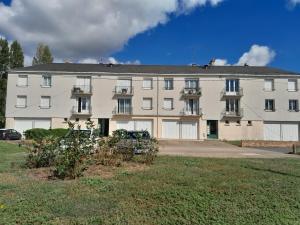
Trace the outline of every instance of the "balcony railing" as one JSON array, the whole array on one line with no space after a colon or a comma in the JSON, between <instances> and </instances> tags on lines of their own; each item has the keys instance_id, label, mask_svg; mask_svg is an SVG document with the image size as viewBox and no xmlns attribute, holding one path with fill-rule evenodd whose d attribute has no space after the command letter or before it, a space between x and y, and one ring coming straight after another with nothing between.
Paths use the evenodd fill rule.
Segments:
<instances>
[{"instance_id":1,"label":"balcony railing","mask_svg":"<svg viewBox=\"0 0 300 225\"><path fill-rule=\"evenodd\" d=\"M229 111L225 109L224 109L222 113L221 114L222 117L233 118L240 118L244 116L244 112L243 109L239 109L234 111Z\"/></svg>"},{"instance_id":2,"label":"balcony railing","mask_svg":"<svg viewBox=\"0 0 300 225\"><path fill-rule=\"evenodd\" d=\"M202 95L201 88L199 87L197 88L184 88L181 92L182 96L185 97L200 97Z\"/></svg>"},{"instance_id":3,"label":"balcony railing","mask_svg":"<svg viewBox=\"0 0 300 225\"><path fill-rule=\"evenodd\" d=\"M188 110L185 108L179 113L183 116L200 116L204 113L202 113L202 109L201 108L193 110Z\"/></svg>"},{"instance_id":4,"label":"balcony railing","mask_svg":"<svg viewBox=\"0 0 300 225\"><path fill-rule=\"evenodd\" d=\"M74 106L71 111L72 113L72 115L91 115L92 113L92 107L90 106L87 107L87 109L79 109L78 106Z\"/></svg>"},{"instance_id":5,"label":"balcony railing","mask_svg":"<svg viewBox=\"0 0 300 225\"><path fill-rule=\"evenodd\" d=\"M115 107L112 113L114 115L131 115L132 113L132 107Z\"/></svg>"},{"instance_id":6,"label":"balcony railing","mask_svg":"<svg viewBox=\"0 0 300 225\"><path fill-rule=\"evenodd\" d=\"M238 90L234 91L227 91L226 88L224 88L221 93L221 98L226 97L242 97L243 95L243 88L239 88Z\"/></svg>"},{"instance_id":7,"label":"balcony railing","mask_svg":"<svg viewBox=\"0 0 300 225\"><path fill-rule=\"evenodd\" d=\"M133 94L133 87L129 86L116 86L113 91L115 95L128 96L134 95Z\"/></svg>"},{"instance_id":8,"label":"balcony railing","mask_svg":"<svg viewBox=\"0 0 300 225\"><path fill-rule=\"evenodd\" d=\"M74 87L73 85L72 94L75 95L92 95L92 86L90 85L75 85Z\"/></svg>"}]
</instances>

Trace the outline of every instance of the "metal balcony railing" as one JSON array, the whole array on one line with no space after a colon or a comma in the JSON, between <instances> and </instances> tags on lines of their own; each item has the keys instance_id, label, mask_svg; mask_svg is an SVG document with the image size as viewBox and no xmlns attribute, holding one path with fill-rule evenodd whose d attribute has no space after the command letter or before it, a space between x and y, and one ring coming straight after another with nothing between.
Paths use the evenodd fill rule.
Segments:
<instances>
[{"instance_id":1,"label":"metal balcony railing","mask_svg":"<svg viewBox=\"0 0 300 225\"><path fill-rule=\"evenodd\" d=\"M181 110L180 114L183 116L200 116L204 113L202 113L202 108L195 109L193 110L189 110L185 108L182 110Z\"/></svg>"},{"instance_id":2,"label":"metal balcony railing","mask_svg":"<svg viewBox=\"0 0 300 225\"><path fill-rule=\"evenodd\" d=\"M115 107L112 113L114 115L132 115L132 111L133 111L131 106L129 107Z\"/></svg>"},{"instance_id":3,"label":"metal balcony railing","mask_svg":"<svg viewBox=\"0 0 300 225\"><path fill-rule=\"evenodd\" d=\"M221 114L222 117L235 118L240 118L244 116L244 111L243 109L239 109L234 111L229 111L225 109L224 109L222 113Z\"/></svg>"},{"instance_id":4,"label":"metal balcony railing","mask_svg":"<svg viewBox=\"0 0 300 225\"><path fill-rule=\"evenodd\" d=\"M72 90L72 94L75 95L92 95L92 86L90 85L74 85Z\"/></svg>"},{"instance_id":5,"label":"metal balcony railing","mask_svg":"<svg viewBox=\"0 0 300 225\"><path fill-rule=\"evenodd\" d=\"M73 106L72 111L71 109L72 115L91 115L92 113L92 108L93 107L89 106L85 109L81 109L77 106Z\"/></svg>"},{"instance_id":6,"label":"metal balcony railing","mask_svg":"<svg viewBox=\"0 0 300 225\"><path fill-rule=\"evenodd\" d=\"M114 94L117 95L125 96L129 96L133 95L133 87L129 86L116 86L113 91Z\"/></svg>"},{"instance_id":7,"label":"metal balcony railing","mask_svg":"<svg viewBox=\"0 0 300 225\"><path fill-rule=\"evenodd\" d=\"M226 97L242 97L243 95L243 88L239 88L238 90L234 91L227 91L225 87L221 92L221 98Z\"/></svg>"},{"instance_id":8,"label":"metal balcony railing","mask_svg":"<svg viewBox=\"0 0 300 225\"><path fill-rule=\"evenodd\" d=\"M202 94L201 88L199 87L197 88L183 88L183 90L181 92L182 96L185 97L200 97Z\"/></svg>"}]
</instances>

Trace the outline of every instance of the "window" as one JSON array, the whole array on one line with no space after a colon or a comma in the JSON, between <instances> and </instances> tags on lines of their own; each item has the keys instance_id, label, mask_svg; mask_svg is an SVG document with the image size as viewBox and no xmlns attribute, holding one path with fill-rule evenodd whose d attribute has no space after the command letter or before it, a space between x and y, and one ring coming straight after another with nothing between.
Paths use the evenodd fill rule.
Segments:
<instances>
[{"instance_id":1,"label":"window","mask_svg":"<svg viewBox=\"0 0 300 225\"><path fill-rule=\"evenodd\" d=\"M265 102L265 111L275 111L275 100L273 99L266 99Z\"/></svg>"},{"instance_id":2,"label":"window","mask_svg":"<svg viewBox=\"0 0 300 225\"><path fill-rule=\"evenodd\" d=\"M143 89L152 89L152 78L144 78L143 83Z\"/></svg>"},{"instance_id":3,"label":"window","mask_svg":"<svg viewBox=\"0 0 300 225\"><path fill-rule=\"evenodd\" d=\"M274 91L274 80L272 79L265 79L264 86L264 90L267 91Z\"/></svg>"},{"instance_id":4,"label":"window","mask_svg":"<svg viewBox=\"0 0 300 225\"><path fill-rule=\"evenodd\" d=\"M252 126L252 121L248 121L247 125L250 126Z\"/></svg>"},{"instance_id":5,"label":"window","mask_svg":"<svg viewBox=\"0 0 300 225\"><path fill-rule=\"evenodd\" d=\"M299 111L299 107L298 100L296 100L292 99L294 100L289 100L289 111L294 111L295 112Z\"/></svg>"},{"instance_id":6,"label":"window","mask_svg":"<svg viewBox=\"0 0 300 225\"><path fill-rule=\"evenodd\" d=\"M165 90L173 90L174 89L173 82L173 78L165 78L164 82L165 84Z\"/></svg>"},{"instance_id":7,"label":"window","mask_svg":"<svg viewBox=\"0 0 300 225\"><path fill-rule=\"evenodd\" d=\"M235 113L239 112L239 100L237 99L231 98L233 99L226 99L226 112L237 112Z\"/></svg>"},{"instance_id":8,"label":"window","mask_svg":"<svg viewBox=\"0 0 300 225\"><path fill-rule=\"evenodd\" d=\"M184 110L186 114L191 115L198 115L199 113L199 100L197 99L192 99L194 98L186 100L185 104L185 108Z\"/></svg>"},{"instance_id":9,"label":"window","mask_svg":"<svg viewBox=\"0 0 300 225\"><path fill-rule=\"evenodd\" d=\"M67 122L68 120L68 118L64 118L64 122Z\"/></svg>"},{"instance_id":10,"label":"window","mask_svg":"<svg viewBox=\"0 0 300 225\"><path fill-rule=\"evenodd\" d=\"M78 122L80 121L79 118L76 118L75 121Z\"/></svg>"},{"instance_id":11,"label":"window","mask_svg":"<svg viewBox=\"0 0 300 225\"><path fill-rule=\"evenodd\" d=\"M128 94L132 93L132 80L130 79L118 79L117 82L116 91L117 93Z\"/></svg>"},{"instance_id":12,"label":"window","mask_svg":"<svg viewBox=\"0 0 300 225\"><path fill-rule=\"evenodd\" d=\"M52 83L52 80L50 75L43 75L42 80L42 87L51 87Z\"/></svg>"},{"instance_id":13,"label":"window","mask_svg":"<svg viewBox=\"0 0 300 225\"><path fill-rule=\"evenodd\" d=\"M237 120L236 123L237 126L240 126L241 125L241 121L239 120Z\"/></svg>"},{"instance_id":14,"label":"window","mask_svg":"<svg viewBox=\"0 0 300 225\"><path fill-rule=\"evenodd\" d=\"M171 98L166 98L164 99L163 108L167 110L172 110L173 108L173 99Z\"/></svg>"},{"instance_id":15,"label":"window","mask_svg":"<svg viewBox=\"0 0 300 225\"><path fill-rule=\"evenodd\" d=\"M225 122L225 126L229 126L230 124L230 123L227 119Z\"/></svg>"},{"instance_id":16,"label":"window","mask_svg":"<svg viewBox=\"0 0 300 225\"><path fill-rule=\"evenodd\" d=\"M123 99L118 99L118 113L121 114L131 114L132 109L131 104L131 99L121 98Z\"/></svg>"},{"instance_id":17,"label":"window","mask_svg":"<svg viewBox=\"0 0 300 225\"><path fill-rule=\"evenodd\" d=\"M230 79L226 80L226 92L239 92L239 80L235 79Z\"/></svg>"},{"instance_id":18,"label":"window","mask_svg":"<svg viewBox=\"0 0 300 225\"><path fill-rule=\"evenodd\" d=\"M19 75L18 77L17 86L24 86L22 87L27 86L28 86L28 76L26 75Z\"/></svg>"},{"instance_id":19,"label":"window","mask_svg":"<svg viewBox=\"0 0 300 225\"><path fill-rule=\"evenodd\" d=\"M194 89L198 88L198 79L186 79L185 82L185 88L190 89Z\"/></svg>"},{"instance_id":20,"label":"window","mask_svg":"<svg viewBox=\"0 0 300 225\"><path fill-rule=\"evenodd\" d=\"M27 96L17 96L17 100L16 107L20 108L24 108L27 107Z\"/></svg>"},{"instance_id":21,"label":"window","mask_svg":"<svg viewBox=\"0 0 300 225\"><path fill-rule=\"evenodd\" d=\"M290 80L289 78L288 83L288 91L297 91L297 87L298 89L297 84L297 80L291 80L293 79Z\"/></svg>"},{"instance_id":22,"label":"window","mask_svg":"<svg viewBox=\"0 0 300 225\"><path fill-rule=\"evenodd\" d=\"M40 108L45 109L46 109L50 108L50 104L51 98L50 96L42 96L41 99L40 104Z\"/></svg>"},{"instance_id":23,"label":"window","mask_svg":"<svg viewBox=\"0 0 300 225\"><path fill-rule=\"evenodd\" d=\"M152 98L143 98L143 103L142 108L146 110L152 110Z\"/></svg>"}]
</instances>

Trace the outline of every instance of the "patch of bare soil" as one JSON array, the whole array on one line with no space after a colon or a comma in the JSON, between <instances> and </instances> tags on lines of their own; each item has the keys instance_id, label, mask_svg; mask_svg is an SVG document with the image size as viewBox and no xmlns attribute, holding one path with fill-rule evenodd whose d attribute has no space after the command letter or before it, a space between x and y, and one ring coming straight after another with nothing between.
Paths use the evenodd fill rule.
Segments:
<instances>
[{"instance_id":1,"label":"patch of bare soil","mask_svg":"<svg viewBox=\"0 0 300 225\"><path fill-rule=\"evenodd\" d=\"M114 177L117 173L122 172L127 172L132 173L137 172L144 171L150 167L144 164L131 162L125 162L120 166L118 167L114 166L94 165L89 166L89 168L84 172L84 176L89 177L87 176L91 176L93 177L98 176L104 179L108 179Z\"/></svg>"},{"instance_id":2,"label":"patch of bare soil","mask_svg":"<svg viewBox=\"0 0 300 225\"><path fill-rule=\"evenodd\" d=\"M28 176L34 179L41 180L50 180L48 179L52 176L51 169L52 168L46 167L48 168L43 168L29 169L28 172Z\"/></svg>"}]
</instances>

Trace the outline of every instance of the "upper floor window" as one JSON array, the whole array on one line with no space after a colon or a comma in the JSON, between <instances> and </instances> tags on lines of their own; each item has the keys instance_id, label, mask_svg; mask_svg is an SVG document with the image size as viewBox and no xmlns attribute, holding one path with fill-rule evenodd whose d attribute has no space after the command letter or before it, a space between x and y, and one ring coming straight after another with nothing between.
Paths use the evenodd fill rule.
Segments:
<instances>
[{"instance_id":1,"label":"upper floor window","mask_svg":"<svg viewBox=\"0 0 300 225\"><path fill-rule=\"evenodd\" d=\"M117 82L116 91L117 93L121 93L125 94L133 92L132 91L132 80L130 79L118 79Z\"/></svg>"},{"instance_id":2,"label":"upper floor window","mask_svg":"<svg viewBox=\"0 0 300 225\"><path fill-rule=\"evenodd\" d=\"M19 75L18 77L17 86L28 86L28 76L26 75Z\"/></svg>"},{"instance_id":3,"label":"upper floor window","mask_svg":"<svg viewBox=\"0 0 300 225\"><path fill-rule=\"evenodd\" d=\"M152 89L153 85L152 87L152 82L153 82L152 78L144 78L143 83L143 89Z\"/></svg>"},{"instance_id":4,"label":"upper floor window","mask_svg":"<svg viewBox=\"0 0 300 225\"><path fill-rule=\"evenodd\" d=\"M275 111L275 100L273 99L266 99L265 102L265 111Z\"/></svg>"},{"instance_id":5,"label":"upper floor window","mask_svg":"<svg viewBox=\"0 0 300 225\"><path fill-rule=\"evenodd\" d=\"M164 82L165 90L173 90L174 88L173 82L174 84L173 78L165 78Z\"/></svg>"},{"instance_id":6,"label":"upper floor window","mask_svg":"<svg viewBox=\"0 0 300 225\"><path fill-rule=\"evenodd\" d=\"M143 98L143 109L147 110L151 110L152 108L152 98Z\"/></svg>"},{"instance_id":7,"label":"upper floor window","mask_svg":"<svg viewBox=\"0 0 300 225\"><path fill-rule=\"evenodd\" d=\"M49 96L42 96L41 99L40 104L40 108L47 109L51 107L50 102L51 104L51 97Z\"/></svg>"},{"instance_id":8,"label":"upper floor window","mask_svg":"<svg viewBox=\"0 0 300 225\"><path fill-rule=\"evenodd\" d=\"M190 89L195 89L199 87L199 80L197 79L185 79L185 88Z\"/></svg>"},{"instance_id":9,"label":"upper floor window","mask_svg":"<svg viewBox=\"0 0 300 225\"><path fill-rule=\"evenodd\" d=\"M17 98L16 107L21 108L23 108L27 107L27 96L18 95Z\"/></svg>"},{"instance_id":10,"label":"upper floor window","mask_svg":"<svg viewBox=\"0 0 300 225\"><path fill-rule=\"evenodd\" d=\"M86 77L84 76L82 77L77 77L76 82L76 88L81 88L79 89L86 93L89 93L91 90L91 78L87 76Z\"/></svg>"},{"instance_id":11,"label":"upper floor window","mask_svg":"<svg viewBox=\"0 0 300 225\"><path fill-rule=\"evenodd\" d=\"M293 100L289 100L289 111L299 111L299 105L298 100L292 99Z\"/></svg>"},{"instance_id":12,"label":"upper floor window","mask_svg":"<svg viewBox=\"0 0 300 225\"><path fill-rule=\"evenodd\" d=\"M288 91L297 91L298 87L297 86L297 80L293 79L289 79L288 82Z\"/></svg>"},{"instance_id":13,"label":"upper floor window","mask_svg":"<svg viewBox=\"0 0 300 225\"><path fill-rule=\"evenodd\" d=\"M172 110L173 108L173 98L164 98L163 107L164 109L168 110Z\"/></svg>"},{"instance_id":14,"label":"upper floor window","mask_svg":"<svg viewBox=\"0 0 300 225\"><path fill-rule=\"evenodd\" d=\"M43 75L42 80L42 87L51 87L52 83L52 77L49 75Z\"/></svg>"},{"instance_id":15,"label":"upper floor window","mask_svg":"<svg viewBox=\"0 0 300 225\"><path fill-rule=\"evenodd\" d=\"M240 108L240 103L239 99L231 98L230 99L226 99L226 112L239 112Z\"/></svg>"},{"instance_id":16,"label":"upper floor window","mask_svg":"<svg viewBox=\"0 0 300 225\"><path fill-rule=\"evenodd\" d=\"M274 80L272 79L265 79L264 84L264 90L267 91L274 91Z\"/></svg>"},{"instance_id":17,"label":"upper floor window","mask_svg":"<svg viewBox=\"0 0 300 225\"><path fill-rule=\"evenodd\" d=\"M239 90L239 80L237 79L227 79L226 82L226 92L238 92Z\"/></svg>"}]
</instances>

